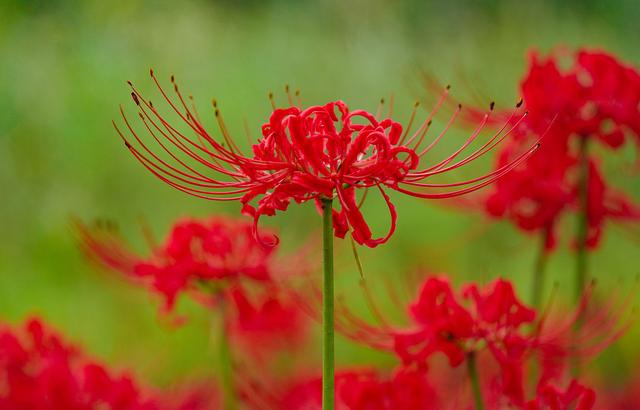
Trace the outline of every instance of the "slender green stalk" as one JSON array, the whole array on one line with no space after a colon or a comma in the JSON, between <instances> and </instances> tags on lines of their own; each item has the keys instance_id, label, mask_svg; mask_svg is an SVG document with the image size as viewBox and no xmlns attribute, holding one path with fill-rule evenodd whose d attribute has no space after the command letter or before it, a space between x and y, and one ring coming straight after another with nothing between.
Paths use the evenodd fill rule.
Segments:
<instances>
[{"instance_id":1,"label":"slender green stalk","mask_svg":"<svg viewBox=\"0 0 640 410\"><path fill-rule=\"evenodd\" d=\"M322 357L323 367L322 392L322 410L333 410L335 405L334 392L334 367L335 363L334 354L334 277L333 254L333 235L332 212L332 199L325 199L322 201L323 213L323 297L322 345L323 353Z\"/></svg>"},{"instance_id":2,"label":"slender green stalk","mask_svg":"<svg viewBox=\"0 0 640 410\"><path fill-rule=\"evenodd\" d=\"M576 273L575 294L576 302L579 303L585 287L587 279L587 248L588 222L588 198L589 194L588 189L589 165L588 158L588 139L583 137L580 141L579 156L578 188L579 192L579 208L577 218L577 226L576 237L577 241L576 264Z\"/></svg>"},{"instance_id":3,"label":"slender green stalk","mask_svg":"<svg viewBox=\"0 0 640 410\"><path fill-rule=\"evenodd\" d=\"M588 143L588 139L583 137L580 141L578 162L579 160L578 181L579 209L577 216L576 239L577 243L576 258L575 297L576 305L579 305L586 285L588 272L587 267L588 262L587 247L588 223L588 199L589 195L588 188L589 180ZM579 377L581 372L581 362L577 355L573 358L572 373L575 377ZM583 319L581 314L577 319L574 328L575 339L582 325Z\"/></svg>"},{"instance_id":4,"label":"slender green stalk","mask_svg":"<svg viewBox=\"0 0 640 410\"><path fill-rule=\"evenodd\" d=\"M221 376L221 380L223 391L224 410L234 410L237 408L234 388L233 375L233 369L232 356L228 338L226 313L222 302L221 307L221 315L220 320L221 326L220 331L219 348Z\"/></svg>"},{"instance_id":5,"label":"slender green stalk","mask_svg":"<svg viewBox=\"0 0 640 410\"><path fill-rule=\"evenodd\" d=\"M471 383L474 399L475 406L475 410L484 410L484 406L480 384L477 370L475 352L467 353L467 365L468 375Z\"/></svg>"},{"instance_id":6,"label":"slender green stalk","mask_svg":"<svg viewBox=\"0 0 640 410\"><path fill-rule=\"evenodd\" d=\"M541 305L546 279L546 267L548 256L546 248L546 243L548 232L548 228L545 228L541 233L540 242L535 261L533 276L532 293L532 297L531 301L532 305L535 309L539 309Z\"/></svg>"}]
</instances>

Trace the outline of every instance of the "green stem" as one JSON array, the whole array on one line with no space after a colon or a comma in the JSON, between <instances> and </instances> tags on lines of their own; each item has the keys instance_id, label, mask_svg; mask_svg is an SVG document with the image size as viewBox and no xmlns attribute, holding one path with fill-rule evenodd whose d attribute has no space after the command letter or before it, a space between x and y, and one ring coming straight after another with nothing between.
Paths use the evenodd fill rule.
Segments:
<instances>
[{"instance_id":1,"label":"green stem","mask_svg":"<svg viewBox=\"0 0 640 410\"><path fill-rule=\"evenodd\" d=\"M549 228L545 228L541 233L541 238L540 245L538 249L535 261L533 276L532 295L531 303L535 309L539 309L541 305L542 297L544 290L546 277L545 273L547 261L547 256L546 244Z\"/></svg>"},{"instance_id":2,"label":"green stem","mask_svg":"<svg viewBox=\"0 0 640 410\"><path fill-rule=\"evenodd\" d=\"M333 254L333 235L332 212L332 199L322 199L323 217L323 298L322 345L323 353L322 357L323 365L322 394L322 410L333 410L335 405L334 392L334 367L335 363L334 352L334 277Z\"/></svg>"},{"instance_id":3,"label":"green stem","mask_svg":"<svg viewBox=\"0 0 640 410\"><path fill-rule=\"evenodd\" d=\"M476 364L476 358L474 352L467 353L467 365L468 375L471 383L474 399L475 406L475 410L484 410L484 406L480 384Z\"/></svg>"},{"instance_id":4,"label":"green stem","mask_svg":"<svg viewBox=\"0 0 640 410\"><path fill-rule=\"evenodd\" d=\"M229 342L226 316L226 312L224 308L224 301L221 304L221 316L220 320L221 324L220 332L219 349L221 373L221 380L223 391L224 410L234 410L237 408L236 404L233 377L233 367L231 351Z\"/></svg>"},{"instance_id":5,"label":"green stem","mask_svg":"<svg viewBox=\"0 0 640 410\"><path fill-rule=\"evenodd\" d=\"M588 199L589 195L588 188L589 169L588 154L588 138L582 137L580 141L578 162L579 160L578 182L579 208L577 218L576 238L577 242L576 259L575 294L576 305L579 306L586 285L588 272L587 267L588 262L587 247L588 225ZM579 377L581 372L581 362L577 355L573 358L572 373L575 377ZM578 340L578 334L583 322L582 313L575 322L574 331L574 339Z\"/></svg>"},{"instance_id":6,"label":"green stem","mask_svg":"<svg viewBox=\"0 0 640 410\"><path fill-rule=\"evenodd\" d=\"M576 265L576 290L575 299L578 304L583 293L587 279L587 246L588 224L588 181L589 173L588 150L588 139L584 137L580 139L579 158L578 186L579 202L579 209L577 219L577 230L576 234L577 240Z\"/></svg>"}]
</instances>

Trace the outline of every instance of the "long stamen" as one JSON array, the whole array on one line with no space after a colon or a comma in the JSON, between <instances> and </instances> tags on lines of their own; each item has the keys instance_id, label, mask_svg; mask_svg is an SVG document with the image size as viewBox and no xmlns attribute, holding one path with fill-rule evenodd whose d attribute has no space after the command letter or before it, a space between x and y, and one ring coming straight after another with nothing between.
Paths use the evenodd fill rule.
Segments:
<instances>
[{"instance_id":1,"label":"long stamen","mask_svg":"<svg viewBox=\"0 0 640 410\"><path fill-rule=\"evenodd\" d=\"M294 106L294 104L292 96L290 92L290 88L288 84L286 85L285 86L285 93L287 97L289 105L292 106Z\"/></svg>"},{"instance_id":2,"label":"long stamen","mask_svg":"<svg viewBox=\"0 0 640 410\"><path fill-rule=\"evenodd\" d=\"M395 100L395 96L393 93L390 95L389 102L389 106L388 111L387 118L391 118L392 116L394 105Z\"/></svg>"},{"instance_id":3,"label":"long stamen","mask_svg":"<svg viewBox=\"0 0 640 410\"><path fill-rule=\"evenodd\" d=\"M385 99L383 98L381 98L379 102L375 117L376 119L381 120L382 111L385 103Z\"/></svg>"},{"instance_id":4,"label":"long stamen","mask_svg":"<svg viewBox=\"0 0 640 410\"><path fill-rule=\"evenodd\" d=\"M269 92L268 97L268 98L273 110L276 110L276 105L273 92Z\"/></svg>"},{"instance_id":5,"label":"long stamen","mask_svg":"<svg viewBox=\"0 0 640 410\"><path fill-rule=\"evenodd\" d=\"M413 106L412 112L411 113L410 118L407 124L404 132L400 140L399 144L401 145L404 143L402 143L406 138L410 131L416 116L417 112L417 110L420 104L419 101L416 101Z\"/></svg>"}]
</instances>

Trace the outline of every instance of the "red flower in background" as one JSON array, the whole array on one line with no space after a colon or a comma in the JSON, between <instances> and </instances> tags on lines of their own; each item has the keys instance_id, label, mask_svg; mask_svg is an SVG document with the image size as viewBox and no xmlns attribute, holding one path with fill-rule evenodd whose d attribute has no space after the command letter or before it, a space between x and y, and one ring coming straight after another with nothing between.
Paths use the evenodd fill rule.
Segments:
<instances>
[{"instance_id":1,"label":"red flower in background","mask_svg":"<svg viewBox=\"0 0 640 410\"><path fill-rule=\"evenodd\" d=\"M335 236L342 237L351 229L353 239L363 245L374 247L387 241L394 232L397 214L386 191L390 189L419 198L447 198L465 194L486 186L507 172L534 149L528 146L514 162L486 175L463 182L444 184L431 184L424 181L467 164L487 152L507 136L510 130L506 126L470 154L462 154L479 136L489 118L488 112L465 143L450 156L427 164L424 157L443 136L457 116L456 112L440 135L429 145L422 147L431 121L447 94L443 95L435 110L414 132L410 132L415 116L415 109L406 128L391 119L381 119L363 110L350 110L345 103L339 101L303 109L296 106L274 109L267 123L262 126L262 136L252 147L252 155L244 155L230 135L214 101L215 114L220 128L221 140L217 140L206 131L194 106L190 109L174 82L177 102L169 98L151 71L151 75L164 98L194 137L189 137L165 120L151 103L132 86L132 96L139 109L144 128L157 145L155 149L144 143L122 112L125 123L134 139L129 139L115 126L129 150L145 167L161 180L182 191L198 197L221 201L240 201L243 205L243 213L253 216L255 232L260 217L286 210L292 200L298 203L337 198L342 208L333 212ZM355 192L376 189L387 204L391 220L390 229L386 235L375 239L360 209L364 196L358 202Z\"/></svg>"},{"instance_id":2,"label":"red flower in background","mask_svg":"<svg viewBox=\"0 0 640 410\"><path fill-rule=\"evenodd\" d=\"M206 393L189 388L180 393L176 392L168 394L148 391L141 388L131 375L124 373L116 373L105 366L84 356L78 349L64 342L60 336L49 329L38 319L32 319L25 323L23 329L12 329L4 326L0 332L0 408L10 410L94 410L98 409L111 410L211 410L219 408L215 385L207 384Z\"/></svg>"},{"instance_id":3,"label":"red flower in background","mask_svg":"<svg viewBox=\"0 0 640 410\"><path fill-rule=\"evenodd\" d=\"M84 360L76 349L63 343L58 335L44 328L39 320L30 320L22 331L7 329L0 330L0 380L2 384L0 391L0 408L7 409L36 410L89 410L99 408L114 410L154 410L161 409L161 402L143 395L133 379L127 375L114 375L102 365L95 362Z\"/></svg>"},{"instance_id":4,"label":"red flower in background","mask_svg":"<svg viewBox=\"0 0 640 410\"><path fill-rule=\"evenodd\" d=\"M173 309L178 293L206 288L214 292L223 290L244 280L264 283L273 281L274 248L266 248L259 245L253 237L250 224L229 218L216 217L205 221L187 219L176 223L162 245L155 246L148 257L140 256L130 251L119 237L108 231L93 231L81 224L77 224L83 246L89 255L105 266L148 284L165 298L167 311Z\"/></svg>"},{"instance_id":5,"label":"red flower in background","mask_svg":"<svg viewBox=\"0 0 640 410\"><path fill-rule=\"evenodd\" d=\"M521 93L530 115L520 123L511 142L503 147L497 156L496 169L499 169L517 157L519 150L528 145L532 139L543 138L540 149L519 167L497 181L485 200L487 212L492 216L506 218L525 231L542 231L546 236L547 250L555 245L555 226L562 215L577 207L579 202L578 181L579 154L575 148L581 138L598 141L610 148L617 149L630 137L640 143L640 72L605 53L582 50L569 57L571 66L564 71L559 67L563 56L560 52L543 59L536 53L531 53L529 70L521 84ZM597 164L591 159L589 178L587 216L589 227L588 246L594 248L598 243L606 220L640 220L640 208L624 195L611 189L605 181Z\"/></svg>"},{"instance_id":6,"label":"red flower in background","mask_svg":"<svg viewBox=\"0 0 640 410\"><path fill-rule=\"evenodd\" d=\"M430 384L426 372L401 368L389 377L384 377L374 370L341 371L336 374L336 410L418 410L441 409L443 404ZM322 408L321 399L322 380L319 376L309 378L301 378L288 384L280 393L278 389L270 389L266 394L248 395L249 408L281 410L318 410Z\"/></svg>"},{"instance_id":7,"label":"red flower in background","mask_svg":"<svg viewBox=\"0 0 640 410\"><path fill-rule=\"evenodd\" d=\"M394 352L406 367L426 369L438 353L445 356L450 367L455 368L472 360L478 363L481 385L487 402L499 406L515 406L520 408L526 404L525 388L529 366L539 361L537 385L541 388L552 382L561 381L565 375L570 358L577 357L583 358L593 357L620 337L628 329L629 321L620 319L628 308L631 298L618 299L609 306L593 303L590 287L585 293L579 307L567 314L566 310L549 308L539 319L535 311L522 303L517 296L511 283L503 279L497 279L483 287L473 284L466 285L460 293L455 293L446 277L428 277L422 284L417 298L408 308L411 320L411 326L393 326L381 315L381 311L371 299L368 303L379 324L370 324L357 316L343 304L337 307L336 329L350 339L381 350ZM581 328L577 331L574 324L581 319Z\"/></svg>"},{"instance_id":8,"label":"red flower in background","mask_svg":"<svg viewBox=\"0 0 640 410\"><path fill-rule=\"evenodd\" d=\"M498 279L481 290L474 284L468 286L463 293L463 298L470 301L470 308L465 307L457 301L448 281L443 278L430 278L424 283L417 300L409 308L417 329L398 333L394 336L394 350L406 365L413 363L424 366L431 355L439 351L446 355L451 366L458 366L471 354L486 348L501 367L502 393L519 405L524 399L523 383L525 355L532 343L521 331L521 326L533 323L536 316L535 311L526 307L516 298L512 285L504 280Z\"/></svg>"},{"instance_id":9,"label":"red flower in background","mask_svg":"<svg viewBox=\"0 0 640 410\"><path fill-rule=\"evenodd\" d=\"M589 410L593 408L596 400L596 395L593 390L582 385L573 379L565 391L562 391L553 386L547 385L538 389L538 393L536 398L525 405L526 410L566 410L570 409L579 410Z\"/></svg>"},{"instance_id":10,"label":"red flower in background","mask_svg":"<svg viewBox=\"0 0 640 410\"><path fill-rule=\"evenodd\" d=\"M302 274L305 269L305 260L301 253L287 258L288 269L275 259L276 248L261 246L254 238L251 224L243 221L220 217L215 217L204 221L189 219L176 223L163 244L154 246L149 256L140 256L130 251L118 236L107 230L93 230L81 224L76 224L85 252L102 265L122 273L128 277L147 285L165 298L165 312L173 311L178 295L186 293L202 304L215 308L222 304L226 329L239 342L251 347L250 351L256 353L268 348L284 344L291 345L305 334L306 320L296 307L288 289L279 284L291 273Z\"/></svg>"}]
</instances>

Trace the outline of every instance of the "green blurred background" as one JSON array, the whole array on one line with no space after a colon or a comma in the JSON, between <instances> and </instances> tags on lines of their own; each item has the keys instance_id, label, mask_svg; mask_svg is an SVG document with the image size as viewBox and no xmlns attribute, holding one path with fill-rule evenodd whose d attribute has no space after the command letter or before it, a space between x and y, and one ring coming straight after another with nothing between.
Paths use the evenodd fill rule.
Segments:
<instances>
[{"instance_id":1,"label":"green blurred background","mask_svg":"<svg viewBox=\"0 0 640 410\"><path fill-rule=\"evenodd\" d=\"M281 97L284 83L301 88L304 103L320 103L339 98L353 106L374 110L380 97L395 94L397 119L407 120L413 100L425 95L418 73L422 67L453 86L454 95L467 96L469 83L504 107L517 100L517 84L525 68L525 53L532 47L545 51L556 45L605 47L630 63L640 63L640 7L636 1L481 2L472 0L439 4L417 1L172 1L1 1L0 11L0 317L13 323L30 314L40 314L96 356L122 367L130 367L155 385L165 385L190 375L209 376L215 369L215 349L211 348L208 314L184 299L178 310L191 318L189 324L174 330L157 319L158 301L143 291L91 266L78 251L69 222L74 215L88 221L101 217L117 222L123 235L138 249L143 249L138 220L143 218L162 236L176 217L224 212L237 215L239 205L224 206L188 197L158 182L128 154L110 124L122 102L133 113L126 80L133 80L147 95L155 91L147 72L152 66L163 80L175 73L183 89L191 91L205 112L211 97L218 98L232 132L242 135L245 118L255 135L271 110L266 95L272 89ZM360 253L371 284L380 294L385 275L395 279L417 268L451 274L457 283L469 279L485 280L501 274L513 279L526 297L537 241L502 223L490 223L482 214L466 215L442 205L393 196L400 213L398 231L387 245ZM591 257L591 271L599 280L600 296L629 292L639 272L638 231L608 225L601 248ZM280 228L285 248L319 231L308 220L320 222L309 204L263 222ZM624 377L638 361L639 324L598 362L616 378ZM566 220L562 248L551 257L550 276L565 297L572 294L573 261L567 245L574 221ZM636 154L630 148L605 162L612 183L640 197L640 185L629 170ZM359 299L358 276L346 242L338 242L339 292ZM393 359L340 340L338 348L338 364L362 363L374 360L382 366L393 366ZM386 229L387 218L382 204L373 203L368 210L376 230ZM459 173L460 177L473 175L490 165L489 159ZM453 131L443 147L454 147L464 136L463 131Z\"/></svg>"}]
</instances>

